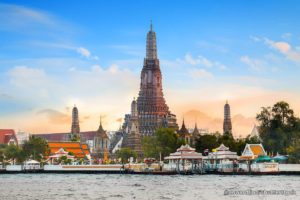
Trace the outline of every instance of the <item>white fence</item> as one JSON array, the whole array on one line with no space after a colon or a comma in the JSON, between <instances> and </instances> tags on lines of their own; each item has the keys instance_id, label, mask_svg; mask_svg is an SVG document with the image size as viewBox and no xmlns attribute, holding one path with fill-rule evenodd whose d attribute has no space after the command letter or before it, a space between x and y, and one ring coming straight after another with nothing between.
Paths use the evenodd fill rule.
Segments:
<instances>
[{"instance_id":1,"label":"white fence","mask_svg":"<svg viewBox=\"0 0 300 200\"><path fill-rule=\"evenodd\" d=\"M300 164L279 164L279 170L285 172L300 172Z\"/></svg>"},{"instance_id":2,"label":"white fence","mask_svg":"<svg viewBox=\"0 0 300 200\"><path fill-rule=\"evenodd\" d=\"M118 171L123 170L122 167L122 165L45 165L44 167L44 171Z\"/></svg>"},{"instance_id":3,"label":"white fence","mask_svg":"<svg viewBox=\"0 0 300 200\"><path fill-rule=\"evenodd\" d=\"M7 165L6 167L6 171L22 171L22 165Z\"/></svg>"}]
</instances>

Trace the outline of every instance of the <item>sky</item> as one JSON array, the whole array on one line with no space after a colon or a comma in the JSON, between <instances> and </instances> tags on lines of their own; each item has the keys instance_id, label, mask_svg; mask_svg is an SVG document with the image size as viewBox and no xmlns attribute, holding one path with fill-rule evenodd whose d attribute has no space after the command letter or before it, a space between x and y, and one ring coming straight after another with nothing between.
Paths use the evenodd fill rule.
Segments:
<instances>
[{"instance_id":1,"label":"sky","mask_svg":"<svg viewBox=\"0 0 300 200\"><path fill-rule=\"evenodd\" d=\"M255 122L255 115L260 112L262 106L271 106L278 101L287 101L298 117L300 113L300 39L299 14L300 6L299 1L254 0L248 1L167 1L56 1L11 1L0 1L0 128L9 128L30 133L70 132L71 124L71 111L74 104L79 108L81 131L89 131L98 129L100 115L107 130L117 130L125 114L130 112L130 102L138 95L140 75L145 55L146 35L150 28L150 19L157 37L157 45L163 79L163 88L165 97L171 112L177 115L179 126L184 116L187 127L194 128L196 121L199 128L207 128L210 132L222 130L223 111L226 100L230 103L234 136L249 135Z\"/></svg>"}]
</instances>

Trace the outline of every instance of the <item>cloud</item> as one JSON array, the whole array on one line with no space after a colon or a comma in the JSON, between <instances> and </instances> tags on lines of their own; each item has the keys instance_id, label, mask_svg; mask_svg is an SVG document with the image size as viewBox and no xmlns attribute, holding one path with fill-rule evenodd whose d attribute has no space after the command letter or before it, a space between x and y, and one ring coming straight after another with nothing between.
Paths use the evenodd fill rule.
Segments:
<instances>
[{"instance_id":1,"label":"cloud","mask_svg":"<svg viewBox=\"0 0 300 200\"><path fill-rule=\"evenodd\" d=\"M31 44L31 45L44 47L49 48L49 47L54 48L64 49L69 50L75 51L83 57L87 58L88 59L95 60L99 60L99 57L97 56L93 56L89 50L83 47L77 47L72 45L56 43L43 42L39 41L34 41L29 43Z\"/></svg>"},{"instance_id":2,"label":"cloud","mask_svg":"<svg viewBox=\"0 0 300 200\"><path fill-rule=\"evenodd\" d=\"M81 47L77 48L76 47L77 52L82 56L88 59L98 60L100 58L97 56L92 56L89 50L85 48Z\"/></svg>"},{"instance_id":3,"label":"cloud","mask_svg":"<svg viewBox=\"0 0 300 200\"><path fill-rule=\"evenodd\" d=\"M87 58L90 58L91 54L89 51L90 50L85 49L87 48L80 47L78 49L77 47L77 52L83 56Z\"/></svg>"},{"instance_id":4,"label":"cloud","mask_svg":"<svg viewBox=\"0 0 300 200\"><path fill-rule=\"evenodd\" d=\"M66 114L53 109L44 109L37 112L37 115L46 115L50 123L55 125L58 124L66 124L70 125L72 120L71 115Z\"/></svg>"},{"instance_id":5,"label":"cloud","mask_svg":"<svg viewBox=\"0 0 300 200\"><path fill-rule=\"evenodd\" d=\"M16 66L13 68L7 73L10 77L10 82L11 84L21 88L40 87L45 82L47 78L45 73L42 69L30 68L26 67L28 66Z\"/></svg>"},{"instance_id":6,"label":"cloud","mask_svg":"<svg viewBox=\"0 0 300 200\"><path fill-rule=\"evenodd\" d=\"M197 123L198 129L199 127L201 128L208 129L210 133L217 131L221 133L223 132L223 118L219 117L214 117L207 113L194 109L192 110L188 110L188 111L184 113L184 116L185 122L188 128L194 128L194 124ZM244 115L240 114L234 114L232 117L233 132L234 136L239 137L237 136L241 135L245 137L250 133L253 126L256 121L254 117L245 117ZM220 110L221 114L223 110ZM181 122L178 123L181 125Z\"/></svg>"},{"instance_id":7,"label":"cloud","mask_svg":"<svg viewBox=\"0 0 300 200\"><path fill-rule=\"evenodd\" d=\"M42 25L53 26L57 24L55 22L50 15L44 12L39 11L27 8L22 6L6 4L0 4L0 29L3 30L22 30L22 28L32 26Z\"/></svg>"},{"instance_id":8,"label":"cloud","mask_svg":"<svg viewBox=\"0 0 300 200\"><path fill-rule=\"evenodd\" d=\"M285 33L280 36L284 39L287 40L291 39L292 34L290 33Z\"/></svg>"},{"instance_id":9,"label":"cloud","mask_svg":"<svg viewBox=\"0 0 300 200\"><path fill-rule=\"evenodd\" d=\"M267 38L264 39L266 45L267 45L272 49L278 50L280 52L285 55L287 59L297 62L300 62L300 52L298 48L296 46L296 50L292 50L292 49L291 45L286 42L276 42L271 40Z\"/></svg>"},{"instance_id":10,"label":"cloud","mask_svg":"<svg viewBox=\"0 0 300 200\"><path fill-rule=\"evenodd\" d=\"M202 56L198 56L198 58L197 59L193 59L191 55L188 52L185 57L186 62L192 65L202 65L208 67L212 67L213 65L211 61L210 61L206 58Z\"/></svg>"},{"instance_id":11,"label":"cloud","mask_svg":"<svg viewBox=\"0 0 300 200\"><path fill-rule=\"evenodd\" d=\"M212 73L208 72L204 69L194 69L190 71L189 74L192 78L197 79L209 78L213 78L214 77Z\"/></svg>"},{"instance_id":12,"label":"cloud","mask_svg":"<svg viewBox=\"0 0 300 200\"><path fill-rule=\"evenodd\" d=\"M258 59L253 59L248 57L248 56L244 56L240 58L241 61L245 63L249 66L250 66L251 69L258 72L262 72L264 69L268 64L268 63L262 60Z\"/></svg>"},{"instance_id":13,"label":"cloud","mask_svg":"<svg viewBox=\"0 0 300 200\"><path fill-rule=\"evenodd\" d=\"M123 118L118 118L117 117L116 122L122 122Z\"/></svg>"},{"instance_id":14,"label":"cloud","mask_svg":"<svg viewBox=\"0 0 300 200\"><path fill-rule=\"evenodd\" d=\"M257 37L250 35L250 39L251 39L256 42L262 41L261 40L261 39Z\"/></svg>"}]
</instances>

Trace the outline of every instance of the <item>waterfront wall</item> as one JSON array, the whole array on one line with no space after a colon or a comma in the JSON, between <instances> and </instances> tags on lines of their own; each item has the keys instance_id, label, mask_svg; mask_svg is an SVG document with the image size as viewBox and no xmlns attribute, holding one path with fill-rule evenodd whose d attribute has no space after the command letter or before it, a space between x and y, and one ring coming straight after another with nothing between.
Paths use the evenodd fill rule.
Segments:
<instances>
[{"instance_id":1,"label":"waterfront wall","mask_svg":"<svg viewBox=\"0 0 300 200\"><path fill-rule=\"evenodd\" d=\"M122 165L45 165L44 167L44 171L118 171L122 170Z\"/></svg>"},{"instance_id":2,"label":"waterfront wall","mask_svg":"<svg viewBox=\"0 0 300 200\"><path fill-rule=\"evenodd\" d=\"M279 164L279 171L284 172L300 172L300 164Z\"/></svg>"}]
</instances>

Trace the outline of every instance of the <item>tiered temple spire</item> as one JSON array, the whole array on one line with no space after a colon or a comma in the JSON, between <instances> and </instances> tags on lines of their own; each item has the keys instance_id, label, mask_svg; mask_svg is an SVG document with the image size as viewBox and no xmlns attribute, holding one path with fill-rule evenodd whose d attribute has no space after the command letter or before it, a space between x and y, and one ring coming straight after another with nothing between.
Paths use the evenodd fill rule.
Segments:
<instances>
[{"instance_id":1,"label":"tiered temple spire","mask_svg":"<svg viewBox=\"0 0 300 200\"><path fill-rule=\"evenodd\" d=\"M176 116L171 113L165 101L162 89L162 77L160 69L159 61L157 58L157 52L156 35L152 28L152 24L151 22L150 29L147 35L146 48L146 56L144 60L143 68L141 74L141 79L139 95L137 99L137 104L139 124L139 131L142 136L153 136L157 128L162 127L169 127L178 130L178 126L176 122Z\"/></svg>"},{"instance_id":2,"label":"tiered temple spire","mask_svg":"<svg viewBox=\"0 0 300 200\"><path fill-rule=\"evenodd\" d=\"M78 110L75 104L72 110L72 122L71 131L72 137L80 138L80 133L79 118Z\"/></svg>"},{"instance_id":3,"label":"tiered temple spire","mask_svg":"<svg viewBox=\"0 0 300 200\"><path fill-rule=\"evenodd\" d=\"M223 129L223 133L233 134L232 133L232 125L231 120L230 107L227 100L226 99L226 103L224 107L224 116Z\"/></svg>"}]
</instances>

